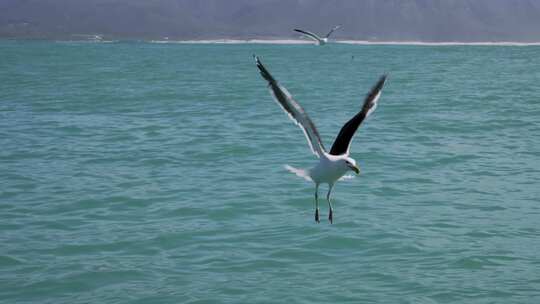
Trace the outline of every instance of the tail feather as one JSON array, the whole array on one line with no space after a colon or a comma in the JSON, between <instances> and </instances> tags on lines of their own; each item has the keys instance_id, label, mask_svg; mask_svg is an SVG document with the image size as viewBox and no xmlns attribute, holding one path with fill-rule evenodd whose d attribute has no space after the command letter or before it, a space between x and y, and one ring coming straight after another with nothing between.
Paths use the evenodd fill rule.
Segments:
<instances>
[{"instance_id":1,"label":"tail feather","mask_svg":"<svg viewBox=\"0 0 540 304\"><path fill-rule=\"evenodd\" d=\"M311 178L308 170L301 169L292 167L293 166L285 165L285 169L294 174L298 176L303 178L308 181L312 181L312 178Z\"/></svg>"}]
</instances>

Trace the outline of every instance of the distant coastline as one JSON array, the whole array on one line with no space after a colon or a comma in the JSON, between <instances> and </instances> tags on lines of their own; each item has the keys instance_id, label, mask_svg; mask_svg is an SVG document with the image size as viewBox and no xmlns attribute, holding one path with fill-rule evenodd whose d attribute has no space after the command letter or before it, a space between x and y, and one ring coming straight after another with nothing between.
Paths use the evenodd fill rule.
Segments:
<instances>
[{"instance_id":1,"label":"distant coastline","mask_svg":"<svg viewBox=\"0 0 540 304\"><path fill-rule=\"evenodd\" d=\"M44 41L67 42L107 43L138 42L144 43L167 44L269 44L292 45L314 45L314 42L310 40L294 39L197 39L183 40L165 39L161 40L157 39L83 39L68 39L26 38L4 37L0 41L4 40L19 41ZM423 46L514 46L540 46L540 42L499 41L481 41L473 42L449 41L445 42L419 41L380 41L358 40L335 40L328 43L332 44L367 45L400 45Z\"/></svg>"},{"instance_id":2,"label":"distant coastline","mask_svg":"<svg viewBox=\"0 0 540 304\"><path fill-rule=\"evenodd\" d=\"M492 42L458 42L454 41L444 42L405 41L378 41L356 40L336 40L329 43L341 44L364 45L403 45L436 46L470 45L473 46L540 46L540 42L514 42L510 41ZM203 40L152 40L148 42L155 43L202 44L295 44L304 45L315 44L309 40L287 39L213 39Z\"/></svg>"}]
</instances>

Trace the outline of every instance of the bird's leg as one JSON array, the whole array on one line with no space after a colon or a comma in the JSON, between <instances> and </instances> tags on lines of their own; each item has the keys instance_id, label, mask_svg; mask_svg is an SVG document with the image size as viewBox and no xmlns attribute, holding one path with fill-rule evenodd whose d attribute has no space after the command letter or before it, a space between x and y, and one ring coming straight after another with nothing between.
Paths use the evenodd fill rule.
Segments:
<instances>
[{"instance_id":1,"label":"bird's leg","mask_svg":"<svg viewBox=\"0 0 540 304\"><path fill-rule=\"evenodd\" d=\"M329 189L327 194L327 198L329 209L329 214L328 218L331 224L333 223L333 210L330 199L330 195L333 187L333 184L329 184Z\"/></svg>"},{"instance_id":2,"label":"bird's leg","mask_svg":"<svg viewBox=\"0 0 540 304\"><path fill-rule=\"evenodd\" d=\"M319 213L318 196L318 190L319 184L316 184L315 195L315 202L316 206L315 215L315 221L318 223L320 223Z\"/></svg>"}]
</instances>

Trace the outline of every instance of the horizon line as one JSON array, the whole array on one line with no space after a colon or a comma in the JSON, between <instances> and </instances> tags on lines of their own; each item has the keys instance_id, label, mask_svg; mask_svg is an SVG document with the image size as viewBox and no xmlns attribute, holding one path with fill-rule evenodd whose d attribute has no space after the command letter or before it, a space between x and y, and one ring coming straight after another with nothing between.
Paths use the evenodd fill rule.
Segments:
<instances>
[{"instance_id":1,"label":"horizon line","mask_svg":"<svg viewBox=\"0 0 540 304\"><path fill-rule=\"evenodd\" d=\"M440 42L407 40L403 41L380 41L358 40L334 40L327 43L332 44L370 45L414 45L437 46L467 45L476 46L540 46L540 42L499 41L474 41L470 42L462 41L444 41ZM146 42L157 43L202 44L282 44L315 45L312 41L308 40L292 39L196 39L190 40L151 40Z\"/></svg>"},{"instance_id":2,"label":"horizon line","mask_svg":"<svg viewBox=\"0 0 540 304\"><path fill-rule=\"evenodd\" d=\"M164 39L160 40L152 39L114 39L110 40L106 39L77 39L73 40L67 39L26 38L6 38L0 38L0 41L43 41L66 42L110 43L121 42L128 42L132 41L137 42L168 44L271 44L294 45L315 45L312 40L294 39L230 39L226 38L220 39L188 39L182 40ZM332 40L327 43L330 44L367 45L400 45L423 46L514 46L540 46L540 42L504 41L441 41L437 42L431 41L418 41L412 40L394 41L390 40L386 41L358 40L346 39L348 40Z\"/></svg>"}]
</instances>

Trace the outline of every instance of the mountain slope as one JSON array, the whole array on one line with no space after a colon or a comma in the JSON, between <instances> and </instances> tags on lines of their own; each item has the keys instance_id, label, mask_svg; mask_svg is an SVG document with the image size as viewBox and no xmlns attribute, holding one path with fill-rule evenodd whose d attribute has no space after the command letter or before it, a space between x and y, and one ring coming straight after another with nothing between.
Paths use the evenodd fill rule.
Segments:
<instances>
[{"instance_id":1,"label":"mountain slope","mask_svg":"<svg viewBox=\"0 0 540 304\"><path fill-rule=\"evenodd\" d=\"M130 38L155 39L167 36L173 39L252 38L293 38L298 36L290 30L296 27L307 28L316 32L325 33L335 24L340 24L344 27L336 33L336 39L448 41L540 41L540 0L447 0L443 1L419 0L217 0L0 0L0 37L59 38L69 38L77 34L102 34L114 38Z\"/></svg>"}]
</instances>

